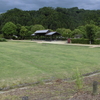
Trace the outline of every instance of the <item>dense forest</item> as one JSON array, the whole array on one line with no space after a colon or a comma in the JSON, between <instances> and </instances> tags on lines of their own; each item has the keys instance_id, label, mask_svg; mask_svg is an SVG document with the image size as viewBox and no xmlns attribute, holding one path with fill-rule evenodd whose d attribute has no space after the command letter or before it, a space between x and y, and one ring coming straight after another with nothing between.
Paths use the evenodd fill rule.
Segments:
<instances>
[{"instance_id":1,"label":"dense forest","mask_svg":"<svg viewBox=\"0 0 100 100\"><path fill-rule=\"evenodd\" d=\"M62 29L67 29L67 31L78 31L77 28L81 30L82 28L82 26L84 26L88 24L92 24L99 27L100 25L100 10L90 10L78 9L78 7L68 8L63 8L59 7L55 8L49 7L43 7L38 10L24 11L20 9L16 8L9 10L7 12L0 14L0 33L3 33L3 29L2 29L7 22L11 22L16 25L17 28L15 29L17 30L16 34L19 35L19 33L23 33L23 29L24 31L26 27L26 30L28 30L27 34L28 33L30 34L35 31L32 31L32 26L37 25L41 25L45 28L43 29L50 29L54 31L58 30L59 32L59 29L64 28ZM74 34L76 32L72 33ZM22 32L21 30L22 28ZM85 38L85 35L84 36Z\"/></svg>"},{"instance_id":2,"label":"dense forest","mask_svg":"<svg viewBox=\"0 0 100 100\"><path fill-rule=\"evenodd\" d=\"M2 13L0 16L0 28L2 28L2 27L5 23L10 21L14 23L15 24L19 24L23 26L28 26L38 24L44 25L43 26L48 29L52 29L54 30L58 28L65 28L73 30L74 29L78 27L79 26L84 25L88 23L90 23L91 19L96 25L100 25L100 10L89 10L79 9L76 7L66 9L68 8L62 8L58 7L54 9L55 8L49 7L43 7L36 11L35 10L29 11L24 11L16 8L9 10L5 13Z\"/></svg>"}]
</instances>

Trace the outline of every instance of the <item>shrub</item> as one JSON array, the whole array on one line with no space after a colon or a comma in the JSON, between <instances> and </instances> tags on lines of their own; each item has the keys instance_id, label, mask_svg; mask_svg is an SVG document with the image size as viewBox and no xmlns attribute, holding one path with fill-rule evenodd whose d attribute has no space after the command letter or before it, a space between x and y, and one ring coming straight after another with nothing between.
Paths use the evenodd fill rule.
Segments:
<instances>
[{"instance_id":1,"label":"shrub","mask_svg":"<svg viewBox=\"0 0 100 100\"><path fill-rule=\"evenodd\" d=\"M88 39L84 39L82 38L80 39L71 39L71 42L74 43L87 44L89 44L89 40Z\"/></svg>"},{"instance_id":2,"label":"shrub","mask_svg":"<svg viewBox=\"0 0 100 100\"><path fill-rule=\"evenodd\" d=\"M98 39L94 40L94 44L100 44L100 40L96 40Z\"/></svg>"},{"instance_id":3,"label":"shrub","mask_svg":"<svg viewBox=\"0 0 100 100\"><path fill-rule=\"evenodd\" d=\"M0 34L0 38L3 38L3 34Z\"/></svg>"},{"instance_id":4,"label":"shrub","mask_svg":"<svg viewBox=\"0 0 100 100\"><path fill-rule=\"evenodd\" d=\"M6 42L6 39L4 38L0 38L0 42Z\"/></svg>"},{"instance_id":5,"label":"shrub","mask_svg":"<svg viewBox=\"0 0 100 100\"><path fill-rule=\"evenodd\" d=\"M74 43L87 44L89 44L89 40L87 39L71 39L71 42ZM93 43L91 44L100 44L100 40L99 39L95 39Z\"/></svg>"}]
</instances>

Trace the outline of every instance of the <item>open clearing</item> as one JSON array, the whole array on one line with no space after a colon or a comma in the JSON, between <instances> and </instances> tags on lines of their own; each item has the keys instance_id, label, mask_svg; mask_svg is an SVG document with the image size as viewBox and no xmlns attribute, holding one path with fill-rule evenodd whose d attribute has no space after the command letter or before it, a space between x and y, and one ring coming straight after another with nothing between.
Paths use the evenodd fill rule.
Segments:
<instances>
[{"instance_id":1,"label":"open clearing","mask_svg":"<svg viewBox=\"0 0 100 100\"><path fill-rule=\"evenodd\" d=\"M45 43L41 44L38 43L25 41L26 42L16 41L11 41L7 42L4 42L0 43L0 82L1 82L0 86L4 85L8 85L13 83L14 85L17 84L28 82L34 82L49 79L53 80L54 79L63 78L61 79L66 79L72 76L77 67L78 67L82 74L83 74L95 71L100 69L100 60L99 62L100 54L100 48L90 48L86 46L79 46L65 45L53 44L49 44Z\"/></svg>"}]
</instances>

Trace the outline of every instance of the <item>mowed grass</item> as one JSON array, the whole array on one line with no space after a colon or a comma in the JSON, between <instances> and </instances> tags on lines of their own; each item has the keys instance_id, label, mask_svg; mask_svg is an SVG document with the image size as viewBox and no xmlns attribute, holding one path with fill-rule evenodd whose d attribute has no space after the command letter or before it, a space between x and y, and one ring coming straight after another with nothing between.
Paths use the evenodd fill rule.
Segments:
<instances>
[{"instance_id":1,"label":"mowed grass","mask_svg":"<svg viewBox=\"0 0 100 100\"><path fill-rule=\"evenodd\" d=\"M32 42L14 42L16 41L12 42L10 41L8 42L0 42L0 82L4 81L6 84L8 81L12 82L16 81L20 81L20 82L24 80L27 81L32 80L30 81L34 81L46 79L64 78L68 78L72 76L74 72L77 68L78 67L82 74L84 74L90 72L95 71L100 69L100 48L92 48L80 46L61 45L55 44L40 44Z\"/></svg>"}]
</instances>

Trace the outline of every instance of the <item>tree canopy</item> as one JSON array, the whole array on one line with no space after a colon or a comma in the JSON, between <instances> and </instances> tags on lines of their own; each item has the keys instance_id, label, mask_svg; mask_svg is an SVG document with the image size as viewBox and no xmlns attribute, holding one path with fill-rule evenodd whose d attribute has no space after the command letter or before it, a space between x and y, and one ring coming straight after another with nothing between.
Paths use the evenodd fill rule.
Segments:
<instances>
[{"instance_id":1,"label":"tree canopy","mask_svg":"<svg viewBox=\"0 0 100 100\"><path fill-rule=\"evenodd\" d=\"M21 26L20 33L21 40L22 39L24 39L27 33L27 28L26 30L25 26Z\"/></svg>"},{"instance_id":2,"label":"tree canopy","mask_svg":"<svg viewBox=\"0 0 100 100\"><path fill-rule=\"evenodd\" d=\"M84 26L86 24L95 23L95 25L100 26L100 10L90 10L78 9L78 7L68 8L63 8L59 7L55 8L49 7L43 7L38 10L24 11L20 9L16 8L9 10L5 13L0 14L0 29L2 29L3 25L8 22L13 22L15 24L20 24L22 26L29 26L37 24L43 25L46 29L50 29L55 30L58 28L64 28L73 30L79 26Z\"/></svg>"},{"instance_id":3,"label":"tree canopy","mask_svg":"<svg viewBox=\"0 0 100 100\"><path fill-rule=\"evenodd\" d=\"M94 40L95 36L95 26L91 24L87 24L86 27L86 31L87 37L90 41L90 45Z\"/></svg>"},{"instance_id":4,"label":"tree canopy","mask_svg":"<svg viewBox=\"0 0 100 100\"><path fill-rule=\"evenodd\" d=\"M94 38L99 38L100 36L100 10L89 10L79 9L78 7L68 8L63 8L59 7L55 8L49 7L43 7L38 10L24 11L20 9L16 8L7 11L7 12L0 14L0 34L4 33L3 34L5 38L12 38L13 35L16 35L22 39L26 37L26 36L28 37L37 30L41 30L48 29L55 31L56 31L62 34L62 35L65 39L70 37L72 38L76 36L74 35L79 35L83 37L81 38L86 38L91 40L89 41L93 41ZM93 26L88 26L91 25Z\"/></svg>"},{"instance_id":5,"label":"tree canopy","mask_svg":"<svg viewBox=\"0 0 100 100\"><path fill-rule=\"evenodd\" d=\"M11 22L8 22L3 26L2 30L4 34L4 36L8 38L12 38L12 36L16 34L17 30L16 32L16 28L17 28L15 24Z\"/></svg>"},{"instance_id":6,"label":"tree canopy","mask_svg":"<svg viewBox=\"0 0 100 100\"><path fill-rule=\"evenodd\" d=\"M44 30L45 29L42 25L36 24L37 25L33 25L31 29L31 33L32 31L33 33L38 30Z\"/></svg>"}]
</instances>

